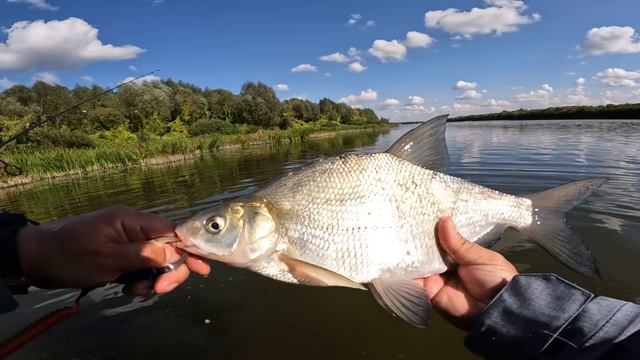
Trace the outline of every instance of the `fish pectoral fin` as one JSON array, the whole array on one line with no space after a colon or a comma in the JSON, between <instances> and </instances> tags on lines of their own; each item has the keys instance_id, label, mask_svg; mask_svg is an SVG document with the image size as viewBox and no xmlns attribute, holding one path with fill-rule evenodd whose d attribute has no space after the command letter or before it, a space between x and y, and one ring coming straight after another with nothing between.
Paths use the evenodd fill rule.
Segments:
<instances>
[{"instance_id":1,"label":"fish pectoral fin","mask_svg":"<svg viewBox=\"0 0 640 360\"><path fill-rule=\"evenodd\" d=\"M408 132L400 138L385 151L391 154L417 165L434 171L445 172L450 167L450 161L445 136L447 119L448 115L443 115L432 118L421 125Z\"/></svg>"},{"instance_id":2,"label":"fish pectoral fin","mask_svg":"<svg viewBox=\"0 0 640 360\"><path fill-rule=\"evenodd\" d=\"M280 254L278 257L280 261L286 266L292 276L301 284L313 286L336 286L347 287L366 290L364 286L330 270L298 259L293 258L285 254Z\"/></svg>"},{"instance_id":3,"label":"fish pectoral fin","mask_svg":"<svg viewBox=\"0 0 640 360\"><path fill-rule=\"evenodd\" d=\"M390 312L417 327L424 328L428 326L431 308L431 304L422 288L411 279L407 278L389 277L391 278L379 278L372 281L370 289L378 302L382 306Z\"/></svg>"}]
</instances>

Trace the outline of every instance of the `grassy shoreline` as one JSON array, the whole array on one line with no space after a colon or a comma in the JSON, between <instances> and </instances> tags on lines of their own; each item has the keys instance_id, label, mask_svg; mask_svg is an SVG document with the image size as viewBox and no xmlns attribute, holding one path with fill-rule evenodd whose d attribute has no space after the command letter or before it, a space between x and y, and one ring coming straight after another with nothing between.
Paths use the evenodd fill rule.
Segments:
<instances>
[{"instance_id":1,"label":"grassy shoreline","mask_svg":"<svg viewBox=\"0 0 640 360\"><path fill-rule=\"evenodd\" d=\"M14 149L3 154L3 160L20 167L24 173L18 176L5 176L0 179L0 189L19 187L36 184L42 181L71 176L81 176L102 171L106 171L134 166L151 166L193 159L207 153L245 148L268 144L289 143L318 138L334 136L340 133L370 131L377 131L395 126L391 125L342 125L338 127L326 128L314 126L306 126L281 130L260 130L254 133L227 135L214 134L191 137L175 135L150 138L143 142L139 141L134 137L115 139L111 137L97 139L97 147L89 149L72 149L62 148L40 149Z\"/></svg>"}]
</instances>

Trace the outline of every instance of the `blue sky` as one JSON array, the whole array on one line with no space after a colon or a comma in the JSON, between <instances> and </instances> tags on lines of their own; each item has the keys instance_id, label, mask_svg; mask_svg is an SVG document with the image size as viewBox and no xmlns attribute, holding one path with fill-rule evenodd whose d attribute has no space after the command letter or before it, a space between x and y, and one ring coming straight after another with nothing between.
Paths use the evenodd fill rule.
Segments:
<instances>
[{"instance_id":1,"label":"blue sky","mask_svg":"<svg viewBox=\"0 0 640 360\"><path fill-rule=\"evenodd\" d=\"M36 78L68 85L96 83L105 87L154 69L161 69L157 76L190 82L203 87L228 89L237 92L244 81L261 81L278 88L279 98L303 97L316 101L323 97L371 108L393 120L418 120L442 113L461 114L562 105L640 102L640 2L636 0L559 0L363 1L222 1L132 0L126 1L0 0L0 88L16 83L31 84Z\"/></svg>"}]
</instances>

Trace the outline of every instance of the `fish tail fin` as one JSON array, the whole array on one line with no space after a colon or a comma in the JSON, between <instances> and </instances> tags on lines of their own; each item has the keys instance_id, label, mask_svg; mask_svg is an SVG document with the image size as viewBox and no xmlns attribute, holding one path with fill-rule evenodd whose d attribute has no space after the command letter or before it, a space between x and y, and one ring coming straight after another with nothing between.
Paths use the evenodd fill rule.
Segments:
<instances>
[{"instance_id":1,"label":"fish tail fin","mask_svg":"<svg viewBox=\"0 0 640 360\"><path fill-rule=\"evenodd\" d=\"M592 178L573 182L544 191L526 196L532 203L532 224L526 227L517 228L517 230L525 235L548 252L559 261L573 270L584 275L594 278L601 278L600 274L593 256L587 247L582 243L577 234L572 231L565 222L565 213L586 199L600 186L607 180L602 178Z\"/></svg>"}]
</instances>

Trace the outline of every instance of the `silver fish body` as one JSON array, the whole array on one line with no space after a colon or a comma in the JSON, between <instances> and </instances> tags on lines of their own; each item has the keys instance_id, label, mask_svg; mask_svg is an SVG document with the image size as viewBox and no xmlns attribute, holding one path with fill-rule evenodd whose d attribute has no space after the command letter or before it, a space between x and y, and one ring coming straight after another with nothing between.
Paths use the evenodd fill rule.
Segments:
<instances>
[{"instance_id":1,"label":"silver fish body","mask_svg":"<svg viewBox=\"0 0 640 360\"><path fill-rule=\"evenodd\" d=\"M369 284L374 295L382 306L414 325L422 327L427 325L430 305L422 289L411 279L445 272L450 266L447 256L440 251L435 236L436 223L443 217L452 216L459 232L466 238L484 245L498 238L508 226L521 232L567 266L588 276L598 276L597 266L590 252L564 222L564 214L591 194L604 181L600 179L581 180L539 193L521 197L506 194L442 173L449 163L445 140L446 116L439 116L427 122L404 135L384 153L342 156L318 161L304 168L284 176L248 197L236 199L198 214L177 227L176 231L182 242L179 246L192 253L254 271L274 279L299 284L319 286L341 286L364 289L363 284Z\"/></svg>"},{"instance_id":2,"label":"silver fish body","mask_svg":"<svg viewBox=\"0 0 640 360\"><path fill-rule=\"evenodd\" d=\"M344 156L320 161L300 171L278 180L257 193L256 197L266 200L277 210L282 239L286 244L286 254L343 275L356 282L367 283L383 275L421 277L444 272L448 267L437 246L434 229L438 220L445 216L453 216L461 234L472 241L488 241L497 239L507 226L526 227L532 222L531 200L501 193L458 178L420 167L387 153L376 154Z\"/></svg>"}]
</instances>

